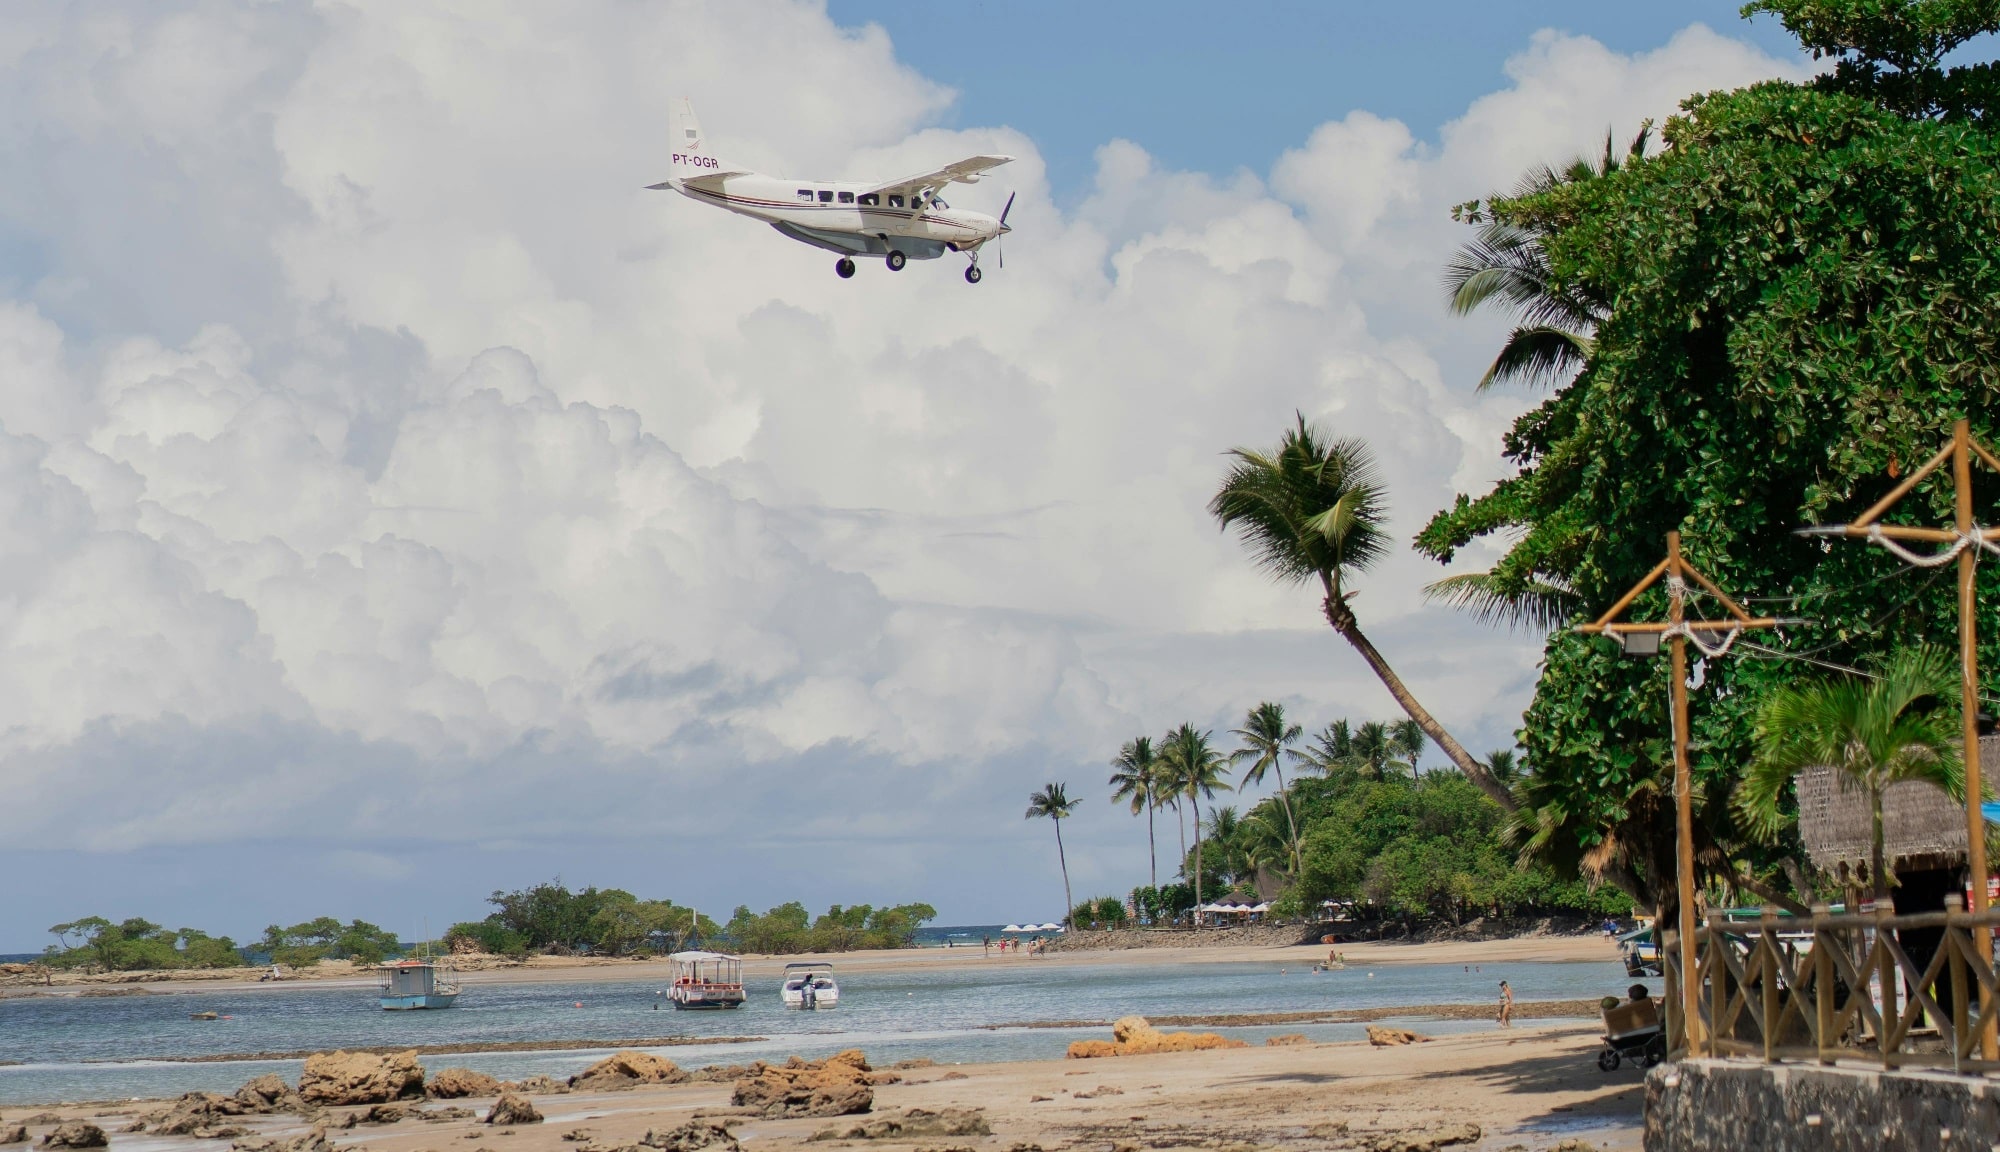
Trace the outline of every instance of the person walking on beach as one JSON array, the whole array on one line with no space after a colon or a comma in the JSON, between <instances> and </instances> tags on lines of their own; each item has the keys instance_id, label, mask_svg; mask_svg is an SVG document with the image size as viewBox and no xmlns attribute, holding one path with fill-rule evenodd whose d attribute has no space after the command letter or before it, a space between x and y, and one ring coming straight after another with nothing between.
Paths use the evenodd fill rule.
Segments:
<instances>
[{"instance_id":1,"label":"person walking on beach","mask_svg":"<svg viewBox=\"0 0 2000 1152\"><path fill-rule=\"evenodd\" d=\"M1505 1028L1511 1027L1514 1001L1514 995L1507 981L1503 980L1499 982L1500 998L1500 1006L1498 1020L1498 1026Z\"/></svg>"}]
</instances>

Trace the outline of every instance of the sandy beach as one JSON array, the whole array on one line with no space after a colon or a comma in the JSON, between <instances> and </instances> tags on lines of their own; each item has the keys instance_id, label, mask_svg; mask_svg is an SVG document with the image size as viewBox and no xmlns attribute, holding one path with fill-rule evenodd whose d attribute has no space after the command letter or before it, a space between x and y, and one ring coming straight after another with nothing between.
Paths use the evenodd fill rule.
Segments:
<instances>
[{"instance_id":1,"label":"sandy beach","mask_svg":"<svg viewBox=\"0 0 2000 1152\"><path fill-rule=\"evenodd\" d=\"M1068 951L1029 956L1016 952L983 954L979 947L876 950L821 955L745 956L745 975L754 978L773 978L788 962L827 960L848 971L901 972L951 967L1150 965L1265 963L1306 969L1326 958L1326 945L1158 947L1113 951ZM184 973L56 974L53 985L43 985L24 975L0 980L0 996L107 994L122 991L168 993L213 990L218 984L241 985L263 990L375 985L374 974L344 962L326 962L293 978L260 983L261 969ZM1600 935L1550 935L1497 940L1412 943L1378 942L1339 945L1350 968L1403 964L1492 964L1529 961L1566 962L1617 960L1617 947ZM666 960L536 957L519 963L482 958L482 966L462 972L467 985L552 982L605 982L667 980L670 967Z\"/></svg>"},{"instance_id":2,"label":"sandy beach","mask_svg":"<svg viewBox=\"0 0 2000 1152\"><path fill-rule=\"evenodd\" d=\"M869 1116L768 1120L731 1109L731 1085L711 1083L532 1097L545 1120L502 1129L471 1118L404 1121L332 1131L334 1145L382 1152L580 1152L630 1148L649 1130L667 1131L702 1113L725 1122L747 1152L802 1148L913 1147L991 1152L1200 1148L1247 1152L1263 1149L1548 1149L1577 1138L1598 1149L1626 1152L1639 1148L1642 1075L1629 1067L1608 1075L1595 1068L1596 1031L1569 1024L1449 1037L1398 1048L1345 1043L914 1069L876 1090L872 1117L893 1116L907 1109L979 1109L991 1134L878 1140L838 1138ZM157 1106L133 1105L54 1108L62 1117L89 1117L111 1134L111 1148L136 1152L219 1151L228 1145L186 1137L116 1134L128 1118ZM255 1136L294 1137L307 1131L298 1116L246 1117ZM23 1123L32 1110L10 1107L0 1124ZM31 1140L48 1131L47 1115L37 1108ZM485 1113L490 1099L450 1101Z\"/></svg>"}]
</instances>

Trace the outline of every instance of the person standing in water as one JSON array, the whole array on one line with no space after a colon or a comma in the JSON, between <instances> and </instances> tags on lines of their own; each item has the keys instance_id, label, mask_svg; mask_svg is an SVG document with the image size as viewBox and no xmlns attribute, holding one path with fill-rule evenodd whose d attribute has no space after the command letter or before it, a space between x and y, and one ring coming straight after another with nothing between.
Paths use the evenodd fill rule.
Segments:
<instances>
[{"instance_id":1,"label":"person standing in water","mask_svg":"<svg viewBox=\"0 0 2000 1152\"><path fill-rule=\"evenodd\" d=\"M1503 1028L1511 1027L1514 1001L1514 995L1507 981L1503 980L1499 982L1500 998L1500 1006L1498 1020L1498 1025Z\"/></svg>"}]
</instances>

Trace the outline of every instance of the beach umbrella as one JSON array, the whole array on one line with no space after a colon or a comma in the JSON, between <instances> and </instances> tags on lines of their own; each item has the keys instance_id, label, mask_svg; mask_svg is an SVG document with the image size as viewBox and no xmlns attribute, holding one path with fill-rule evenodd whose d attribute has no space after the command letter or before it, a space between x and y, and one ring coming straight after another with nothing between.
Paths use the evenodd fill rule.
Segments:
<instances>
[{"instance_id":1,"label":"beach umbrella","mask_svg":"<svg viewBox=\"0 0 2000 1152\"><path fill-rule=\"evenodd\" d=\"M1255 913L1266 913L1270 911L1270 904L1266 902L1257 904L1251 907L1249 911Z\"/></svg>"},{"instance_id":2,"label":"beach umbrella","mask_svg":"<svg viewBox=\"0 0 2000 1152\"><path fill-rule=\"evenodd\" d=\"M1014 924L1010 924L1001 929L1001 933L1019 933L1025 931L1020 925Z\"/></svg>"},{"instance_id":3,"label":"beach umbrella","mask_svg":"<svg viewBox=\"0 0 2000 1152\"><path fill-rule=\"evenodd\" d=\"M1040 926L1037 930L1046 932L1053 931L1058 932L1063 930L1061 925L1054 923L1047 923Z\"/></svg>"}]
</instances>

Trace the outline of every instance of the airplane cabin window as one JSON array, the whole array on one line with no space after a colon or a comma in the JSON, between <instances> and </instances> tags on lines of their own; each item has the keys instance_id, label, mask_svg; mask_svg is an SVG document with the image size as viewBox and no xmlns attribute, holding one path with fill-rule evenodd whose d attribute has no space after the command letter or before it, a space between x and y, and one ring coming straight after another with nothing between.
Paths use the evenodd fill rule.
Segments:
<instances>
[{"instance_id":1,"label":"airplane cabin window","mask_svg":"<svg viewBox=\"0 0 2000 1152\"><path fill-rule=\"evenodd\" d=\"M879 206L880 202L880 197L876 194L871 193L869 194L864 194L858 197L858 204L865 206Z\"/></svg>"},{"instance_id":2,"label":"airplane cabin window","mask_svg":"<svg viewBox=\"0 0 2000 1152\"><path fill-rule=\"evenodd\" d=\"M839 193L839 203L848 204L854 203L855 199L855 193L847 191L843 191Z\"/></svg>"},{"instance_id":3,"label":"airplane cabin window","mask_svg":"<svg viewBox=\"0 0 2000 1152\"><path fill-rule=\"evenodd\" d=\"M815 195L812 189L798 189L797 194L798 198L803 201L810 202L815 201Z\"/></svg>"},{"instance_id":4,"label":"airplane cabin window","mask_svg":"<svg viewBox=\"0 0 2000 1152\"><path fill-rule=\"evenodd\" d=\"M904 201L902 196L892 194L888 198L888 206L892 208L900 208L904 207Z\"/></svg>"},{"instance_id":5,"label":"airplane cabin window","mask_svg":"<svg viewBox=\"0 0 2000 1152\"><path fill-rule=\"evenodd\" d=\"M940 199L933 198L930 205L933 209L940 210L946 210L950 207L947 203Z\"/></svg>"},{"instance_id":6,"label":"airplane cabin window","mask_svg":"<svg viewBox=\"0 0 2000 1152\"><path fill-rule=\"evenodd\" d=\"M819 201L823 203L832 203L834 196L832 191L822 190L818 194Z\"/></svg>"}]
</instances>

